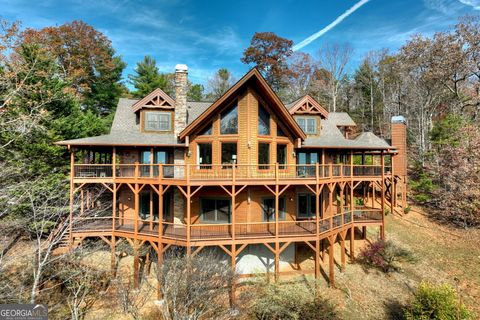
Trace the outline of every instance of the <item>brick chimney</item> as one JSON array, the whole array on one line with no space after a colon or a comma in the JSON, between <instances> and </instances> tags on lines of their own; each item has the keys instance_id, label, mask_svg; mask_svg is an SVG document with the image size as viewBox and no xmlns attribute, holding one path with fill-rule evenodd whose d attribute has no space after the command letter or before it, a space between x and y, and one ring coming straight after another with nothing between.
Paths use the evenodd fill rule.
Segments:
<instances>
[{"instance_id":1,"label":"brick chimney","mask_svg":"<svg viewBox=\"0 0 480 320\"><path fill-rule=\"evenodd\" d=\"M180 133L186 127L187 121L187 107L188 75L188 69L187 65L183 64L177 64L175 68L175 108L174 133L177 138Z\"/></svg>"},{"instance_id":2,"label":"brick chimney","mask_svg":"<svg viewBox=\"0 0 480 320\"><path fill-rule=\"evenodd\" d=\"M402 178L406 177L407 173L407 146L406 141L407 137L406 124L406 119L402 116L393 116L391 120L391 142L392 146L396 148L399 153L395 156L394 167L394 173Z\"/></svg>"}]
</instances>

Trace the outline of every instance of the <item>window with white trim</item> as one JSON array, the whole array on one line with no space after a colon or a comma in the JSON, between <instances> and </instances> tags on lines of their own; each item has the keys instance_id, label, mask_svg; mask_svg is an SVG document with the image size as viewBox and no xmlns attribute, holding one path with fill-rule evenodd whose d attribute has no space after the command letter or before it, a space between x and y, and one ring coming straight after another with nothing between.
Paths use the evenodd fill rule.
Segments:
<instances>
[{"instance_id":1,"label":"window with white trim","mask_svg":"<svg viewBox=\"0 0 480 320\"><path fill-rule=\"evenodd\" d=\"M144 127L146 131L171 131L171 113L167 112L147 111L145 113L145 120Z\"/></svg>"},{"instance_id":2,"label":"window with white trim","mask_svg":"<svg viewBox=\"0 0 480 320\"><path fill-rule=\"evenodd\" d=\"M298 124L301 128L306 134L316 134L317 132L317 120L316 118L308 117L296 117L296 120Z\"/></svg>"}]
</instances>

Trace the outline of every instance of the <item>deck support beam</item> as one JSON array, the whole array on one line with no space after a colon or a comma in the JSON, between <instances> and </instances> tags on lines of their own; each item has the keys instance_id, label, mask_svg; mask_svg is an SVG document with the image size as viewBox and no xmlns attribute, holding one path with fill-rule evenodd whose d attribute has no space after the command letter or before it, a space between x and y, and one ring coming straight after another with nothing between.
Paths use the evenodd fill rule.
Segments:
<instances>
[{"instance_id":1,"label":"deck support beam","mask_svg":"<svg viewBox=\"0 0 480 320\"><path fill-rule=\"evenodd\" d=\"M335 283L334 266L334 252L335 236L330 236L328 237L329 245L329 254L328 252L329 258L329 283L330 287L335 287Z\"/></svg>"}]
</instances>

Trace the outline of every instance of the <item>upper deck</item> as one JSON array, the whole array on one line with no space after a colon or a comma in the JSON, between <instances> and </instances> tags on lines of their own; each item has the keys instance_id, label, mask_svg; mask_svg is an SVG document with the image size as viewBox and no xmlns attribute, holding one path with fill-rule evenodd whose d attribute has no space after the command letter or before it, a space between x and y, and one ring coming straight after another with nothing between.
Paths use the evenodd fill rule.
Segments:
<instances>
[{"instance_id":1,"label":"upper deck","mask_svg":"<svg viewBox=\"0 0 480 320\"><path fill-rule=\"evenodd\" d=\"M364 181L379 180L383 177L392 175L390 167L378 165L315 164L309 165L271 164L238 164L234 165L230 164L197 165L185 164L74 164L72 170L72 177L75 183L140 183L194 185L204 185L261 184L312 184L333 181Z\"/></svg>"}]
</instances>

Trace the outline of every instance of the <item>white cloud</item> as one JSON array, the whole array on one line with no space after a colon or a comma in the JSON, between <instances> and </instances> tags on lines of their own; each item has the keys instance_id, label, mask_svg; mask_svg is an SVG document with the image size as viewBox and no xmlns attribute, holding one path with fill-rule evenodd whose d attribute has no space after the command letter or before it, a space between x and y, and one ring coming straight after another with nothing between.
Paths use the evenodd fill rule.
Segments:
<instances>
[{"instance_id":1,"label":"white cloud","mask_svg":"<svg viewBox=\"0 0 480 320\"><path fill-rule=\"evenodd\" d=\"M299 43L293 46L293 51L296 51L301 49L312 42L320 37L332 29L340 23L346 18L352 14L361 7L370 1L371 0L361 0L358 2L353 6L344 12L343 14L339 16L331 23L324 28L312 35L305 39Z\"/></svg>"},{"instance_id":2,"label":"white cloud","mask_svg":"<svg viewBox=\"0 0 480 320\"><path fill-rule=\"evenodd\" d=\"M457 0L460 2L464 4L465 5L470 6L474 9L476 10L480 10L480 0Z\"/></svg>"}]
</instances>

